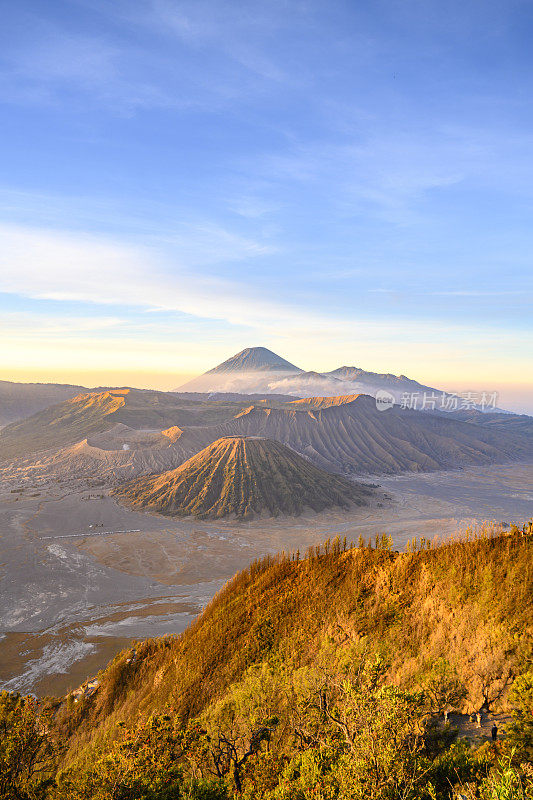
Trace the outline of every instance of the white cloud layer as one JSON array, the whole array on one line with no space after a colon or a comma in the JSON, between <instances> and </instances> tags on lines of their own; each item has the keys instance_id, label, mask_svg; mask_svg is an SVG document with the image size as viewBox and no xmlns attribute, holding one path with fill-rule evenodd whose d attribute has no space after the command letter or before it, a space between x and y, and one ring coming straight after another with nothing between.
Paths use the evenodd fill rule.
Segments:
<instances>
[{"instance_id":1,"label":"white cloud layer","mask_svg":"<svg viewBox=\"0 0 533 800\"><path fill-rule=\"evenodd\" d=\"M217 278L192 272L181 265L178 256L172 261L160 251L146 247L137 247L100 237L0 224L0 291L45 300L90 302L103 305L134 306L152 310L177 311L205 318L224 319L235 324L252 324L279 316L278 306L250 298L237 286ZM252 258L265 253L265 248L214 228L196 231L196 237L205 237L205 249L202 257L195 241L178 236L171 243L178 254L182 251L194 268L196 260L231 257L235 259Z\"/></svg>"},{"instance_id":2,"label":"white cloud layer","mask_svg":"<svg viewBox=\"0 0 533 800\"><path fill-rule=\"evenodd\" d=\"M246 326L275 335L297 331L303 335L316 335L318 330L323 340L339 337L346 338L348 332L381 332L379 338L398 332L398 323L394 321L356 322L352 319L339 315L329 315L282 302L274 302L254 294L245 282L224 280L202 272L199 268L184 266L181 254L196 258L198 262L214 257L217 249L212 228L207 234L206 248L203 256L199 254L198 242L191 244L177 236L174 245L176 256L172 259L161 250L127 244L107 238L11 225L0 225L0 291L25 297L55 301L79 301L103 306L134 307L150 311L174 311L205 319L224 320L233 325ZM221 244L225 249L225 257L230 257L232 249L234 257L242 259L247 255L249 259L262 255L263 247L218 233ZM414 339L418 336L419 324L407 321L402 324L402 337Z\"/></svg>"}]
</instances>

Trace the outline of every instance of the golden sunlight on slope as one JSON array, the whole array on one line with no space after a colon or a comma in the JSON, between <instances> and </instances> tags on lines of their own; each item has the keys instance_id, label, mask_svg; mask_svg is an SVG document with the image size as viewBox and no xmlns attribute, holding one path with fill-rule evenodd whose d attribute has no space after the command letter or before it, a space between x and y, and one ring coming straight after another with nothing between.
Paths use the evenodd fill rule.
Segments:
<instances>
[{"instance_id":1,"label":"golden sunlight on slope","mask_svg":"<svg viewBox=\"0 0 533 800\"><path fill-rule=\"evenodd\" d=\"M298 407L305 406L311 406L315 408L328 408L334 406L344 405L355 401L362 394L358 393L339 396L332 396L325 397L321 396L304 398L291 401L289 405Z\"/></svg>"},{"instance_id":2,"label":"golden sunlight on slope","mask_svg":"<svg viewBox=\"0 0 533 800\"><path fill-rule=\"evenodd\" d=\"M319 511L332 506L349 507L352 503L362 505L371 496L371 489L325 472L279 442L262 438L233 436L219 439L176 469L157 476L134 481L113 491L120 500L133 507L179 516L193 515L202 518L218 518L231 515L246 519L264 513L270 516L277 516L281 514L298 515L307 508Z\"/></svg>"}]
</instances>

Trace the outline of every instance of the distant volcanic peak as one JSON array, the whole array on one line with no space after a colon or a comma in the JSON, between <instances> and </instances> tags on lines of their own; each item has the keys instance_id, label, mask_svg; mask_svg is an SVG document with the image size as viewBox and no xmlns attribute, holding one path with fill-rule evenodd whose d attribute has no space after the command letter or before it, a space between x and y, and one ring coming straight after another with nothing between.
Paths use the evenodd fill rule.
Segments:
<instances>
[{"instance_id":1,"label":"distant volcanic peak","mask_svg":"<svg viewBox=\"0 0 533 800\"><path fill-rule=\"evenodd\" d=\"M182 386L176 391L192 391L208 393L216 392L245 394L272 393L271 383L289 376L298 376L302 370L266 348L262 347L256 347L246 349L205 373L193 379Z\"/></svg>"},{"instance_id":2,"label":"distant volcanic peak","mask_svg":"<svg viewBox=\"0 0 533 800\"><path fill-rule=\"evenodd\" d=\"M364 370L355 366L344 365L331 371L330 374L353 374L360 373L364 372Z\"/></svg>"},{"instance_id":3,"label":"distant volcanic peak","mask_svg":"<svg viewBox=\"0 0 533 800\"><path fill-rule=\"evenodd\" d=\"M234 372L246 372L265 371L301 373L301 369L297 367L266 348L262 347L254 347L245 349L225 361L205 374L212 374Z\"/></svg>"},{"instance_id":4,"label":"distant volcanic peak","mask_svg":"<svg viewBox=\"0 0 533 800\"><path fill-rule=\"evenodd\" d=\"M317 467L280 442L262 437L228 436L217 440L176 469L158 475L129 483L114 491L117 497L130 506L171 515L184 516L188 515L215 519L230 515L245 519L262 514L271 516L300 514L308 507L318 512L333 506L348 507L351 503L362 504L368 501L372 493L370 489L330 474Z\"/></svg>"}]
</instances>

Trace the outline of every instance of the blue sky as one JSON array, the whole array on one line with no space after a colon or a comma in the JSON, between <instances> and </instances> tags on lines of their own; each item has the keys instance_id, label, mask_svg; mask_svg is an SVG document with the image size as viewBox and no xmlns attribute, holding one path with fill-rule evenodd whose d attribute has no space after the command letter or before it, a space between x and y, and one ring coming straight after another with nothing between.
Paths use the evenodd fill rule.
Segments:
<instances>
[{"instance_id":1,"label":"blue sky","mask_svg":"<svg viewBox=\"0 0 533 800\"><path fill-rule=\"evenodd\" d=\"M0 378L172 386L249 345L264 344L307 369L327 370L343 364L409 375L437 387L498 389L516 407L533 409L532 267L533 207L532 2L374 0L370 2L115 0L22 0L5 6L1 31L0 99L2 105L0 199L0 292L2 337L8 344L0 355Z\"/></svg>"}]
</instances>

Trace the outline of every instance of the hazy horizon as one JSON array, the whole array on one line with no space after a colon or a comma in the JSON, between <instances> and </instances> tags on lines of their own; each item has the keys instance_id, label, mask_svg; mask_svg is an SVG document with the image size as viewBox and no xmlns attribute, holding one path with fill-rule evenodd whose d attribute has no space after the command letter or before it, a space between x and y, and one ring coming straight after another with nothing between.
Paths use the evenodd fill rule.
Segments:
<instances>
[{"instance_id":1,"label":"hazy horizon","mask_svg":"<svg viewBox=\"0 0 533 800\"><path fill-rule=\"evenodd\" d=\"M141 374L137 371L129 373L120 371L108 373L102 372L59 373L51 376L45 371L41 375L33 373L16 376L0 371L0 380L5 380L23 383L63 383L83 386L89 389L101 387L127 387L165 391L173 391L204 373ZM497 393L497 406L516 413L533 414L533 397L529 383L505 384L494 381L477 383L472 381L464 383L452 382L448 384L438 380L434 382L420 375L408 374L409 378L443 391L460 394L471 392L480 395L484 392L488 394ZM317 372L328 372L342 365L334 362ZM305 371L314 370L314 365L302 366ZM206 368L205 372L217 364L211 363ZM329 395L334 393L322 390L322 394ZM349 366L360 366L358 363Z\"/></svg>"}]
</instances>

